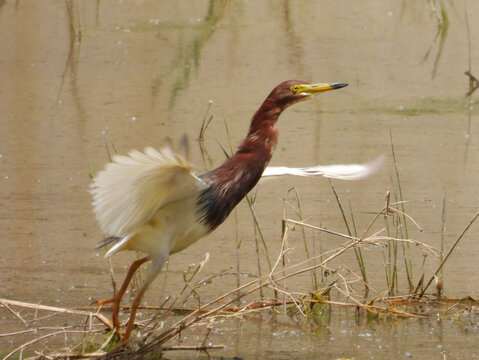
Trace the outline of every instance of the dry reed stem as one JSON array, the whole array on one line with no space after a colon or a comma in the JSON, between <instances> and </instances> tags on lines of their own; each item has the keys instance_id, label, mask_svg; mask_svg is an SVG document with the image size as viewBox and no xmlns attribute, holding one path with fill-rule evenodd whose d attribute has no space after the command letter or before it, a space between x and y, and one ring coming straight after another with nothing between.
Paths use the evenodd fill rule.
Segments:
<instances>
[{"instance_id":1,"label":"dry reed stem","mask_svg":"<svg viewBox=\"0 0 479 360\"><path fill-rule=\"evenodd\" d=\"M213 349L224 349L225 345L203 345L199 346L177 346L163 347L162 350L165 351L173 351L184 350L197 351L201 351Z\"/></svg>"},{"instance_id":2,"label":"dry reed stem","mask_svg":"<svg viewBox=\"0 0 479 360\"><path fill-rule=\"evenodd\" d=\"M201 321L216 316L243 315L269 308L283 305L294 305L304 315L304 304L322 303L330 305L362 309L380 316L389 314L400 318L417 318L425 316L410 313L397 308L394 304L401 305L407 305L411 304L409 296L395 299L391 298L385 298L383 294L365 304L354 298L352 284L357 281L361 281L361 277L353 271L346 268L356 279L348 279L338 272L327 267L328 263L345 253L349 249L366 244L384 246L385 241L407 242L418 246L424 251L437 255L438 250L428 245L412 239L397 239L380 235L383 229L367 236L381 215L396 213L404 215L388 203L381 211L376 214L360 237L351 236L299 221L288 219L283 219L284 225L281 250L270 272L230 291L203 305L198 304L196 309L178 308L172 307L178 298L168 307L141 307L146 309L161 310L167 310L168 315L171 311L189 311L190 313L167 329L162 331L158 335L158 325L151 325L155 316L148 322L147 326L140 324L143 329L143 345L136 351L126 350L130 359L139 358L159 346L163 346L167 341L173 338L189 327L201 325ZM347 239L345 243L335 249L298 263L280 269L279 265L285 254L289 250L286 246L288 235L293 225L299 225ZM339 279L339 283L334 282L329 286L334 288L353 303L324 300L309 300L304 297L313 296L313 292L302 294L288 292L279 285L282 281L319 268L335 274ZM22 306L40 310L55 311L61 313L68 313L98 318L104 325L111 326L108 320L101 314L87 311L73 310L18 302L4 299L0 299L0 304L15 313L9 306ZM284 301L276 301L255 300L242 307L230 305L264 287L268 287L285 296ZM185 286L182 291L188 297L199 287L210 282L212 278L224 275L225 271L215 274L192 285L191 281L199 270L198 266L191 276L185 278ZM64 329L31 341L16 349L13 353L47 337L65 333ZM98 351L90 357L106 358L112 353L102 353ZM311 265L311 260L326 256L320 263ZM479 212L465 229L459 240L479 214ZM386 303L385 307L372 304L379 301ZM116 351L122 351L127 348L123 346L116 347ZM197 346L190 349L207 350ZM222 348L216 345L209 348ZM18 313L20 320L25 321ZM374 289L369 288L377 294ZM413 223L418 224L411 219Z\"/></svg>"},{"instance_id":3,"label":"dry reed stem","mask_svg":"<svg viewBox=\"0 0 479 360\"><path fill-rule=\"evenodd\" d=\"M377 214L364 233L361 238L349 237L353 242L344 246L324 260L321 263L298 270L292 273L280 276L280 272L284 274L285 270L280 271L263 276L229 292L200 307L195 311L174 324L171 328L163 332L150 343L140 349L136 354L144 354L152 350L174 337L186 328L199 321L205 318L218 313L234 302L238 300L238 297L234 297L213 309L202 314L200 310L205 309L234 294L238 294L240 290L253 287L241 295L242 298L258 290L263 287L272 285L275 282L279 282L291 277L322 267L326 264L357 244L362 242L373 225L385 210L384 209ZM333 232L339 236L348 237L343 234ZM283 255L282 250L279 255L279 260ZM293 221L293 223L302 223Z\"/></svg>"},{"instance_id":4,"label":"dry reed stem","mask_svg":"<svg viewBox=\"0 0 479 360\"><path fill-rule=\"evenodd\" d=\"M112 326L111 322L103 315L97 312L93 312L78 310L57 307L41 305L39 304L35 304L2 298L0 298L0 303L8 309L8 305L16 306L38 310L50 311L50 312L70 314L87 316L96 318L108 327L111 328Z\"/></svg>"},{"instance_id":5,"label":"dry reed stem","mask_svg":"<svg viewBox=\"0 0 479 360\"><path fill-rule=\"evenodd\" d=\"M74 334L91 334L92 332L93 331L75 330L60 330L62 331L57 331L52 333L46 334L39 337L31 340L21 345L13 350L5 356L2 360L6 360L10 358L11 356L20 351L22 351L26 348L38 342L47 338L52 337L59 335ZM104 330L102 329L97 331L100 332Z\"/></svg>"},{"instance_id":6,"label":"dry reed stem","mask_svg":"<svg viewBox=\"0 0 479 360\"><path fill-rule=\"evenodd\" d=\"M447 260L455 248L468 230L479 216L479 212L477 212L469 222L460 235L456 240L442 261L439 265L431 278L422 291L420 295L420 297L424 296L425 292L444 265Z\"/></svg>"},{"instance_id":7,"label":"dry reed stem","mask_svg":"<svg viewBox=\"0 0 479 360\"><path fill-rule=\"evenodd\" d=\"M68 359L66 360L73 359L93 359L98 358L105 355L105 352L94 352L96 353L80 354L72 354L68 353L64 354L56 354L49 356L43 355L35 357L27 358L24 360L38 360L39 358L43 360L53 360Z\"/></svg>"},{"instance_id":8,"label":"dry reed stem","mask_svg":"<svg viewBox=\"0 0 479 360\"><path fill-rule=\"evenodd\" d=\"M299 303L314 304L318 303L342 307L360 308L364 310L371 311L379 311L385 314L392 314L395 316L406 318L422 318L429 317L426 315L421 315L409 313L397 309L391 306L384 307L375 305L364 304L359 302L355 303L351 303L327 300L305 299L300 300L292 299L287 301L283 301L269 302L257 304L252 304L245 308L231 308L231 310L237 309L237 311L258 310L263 310L268 308L281 306L286 305L295 305L297 308ZM305 314L300 308L300 313Z\"/></svg>"},{"instance_id":9,"label":"dry reed stem","mask_svg":"<svg viewBox=\"0 0 479 360\"><path fill-rule=\"evenodd\" d=\"M103 315L97 312L92 312L42 305L0 298L0 304L10 311L26 325L30 323L39 321L38 315L38 311L47 311L59 314L68 314L86 316L89 320L90 326L88 330L68 330L72 327L40 327L24 332L0 334L0 337L12 336L20 333L24 334L25 333L42 330L52 330L54 331L31 340L19 346L6 355L2 360L6 360L16 353L21 352L26 348L42 340L59 335L74 334L83 334L87 335L97 332L103 332L105 329L93 329L91 325L91 319L95 318L108 327L111 328L112 326L111 322ZM35 310L35 316L33 320L29 321L25 320L16 312L10 307L13 306Z\"/></svg>"},{"instance_id":10,"label":"dry reed stem","mask_svg":"<svg viewBox=\"0 0 479 360\"><path fill-rule=\"evenodd\" d=\"M461 305L468 306L467 304L462 304L463 301L472 301L477 303L479 299L472 298L468 297L464 298L448 298L441 301L433 301L422 299L414 299L402 297L395 297L386 299L382 298L376 299L372 302L383 302L389 305L385 307L369 304L365 304L359 303L355 304L336 301L325 300L305 299L300 300L299 302L305 304L314 304L319 303L334 306L348 308L359 308L369 312L378 316L387 315L392 315L399 318L411 319L424 318L430 316L410 313L396 308L391 304L396 304L400 306L423 305L431 305L434 309L434 316L436 316L437 311L437 306L446 306L455 301L453 305L440 312L446 314L453 308ZM273 307L288 305L298 306L298 300L294 299L285 301L253 303L243 307L232 307L223 310L230 312L244 312L248 310L262 310ZM211 349L222 349L223 345L195 346L181 346L175 346L163 347L162 351L185 350L194 350L199 351ZM106 355L106 353L97 352L83 355L69 354L57 354L53 356L44 358L60 359L67 358L77 359L88 358L98 358ZM225 316L223 312L221 316Z\"/></svg>"},{"instance_id":11,"label":"dry reed stem","mask_svg":"<svg viewBox=\"0 0 479 360\"><path fill-rule=\"evenodd\" d=\"M326 300L303 299L302 302L311 304L318 303L333 305L341 307L347 307L360 308L366 310L376 310L383 311L385 314L390 313L404 317L421 318L432 316L437 316L438 312L445 314L447 314L452 308L461 306L470 308L471 304L466 303L471 301L479 304L479 299L469 298L471 297L461 298L445 298L441 301L421 299L414 299L409 297L408 295L392 298L380 298L373 300L373 303L380 302L387 304L387 307L383 307L375 305L361 303L357 304ZM394 304L401 306L421 306L424 310L424 305L428 305L432 308L431 315L423 315L413 314L398 310L392 305ZM263 304L263 307L281 306L283 302L279 302L275 303L269 303ZM443 307L447 306L446 310L439 310L437 309L442 306ZM286 303L291 305L291 302ZM450 305L452 301L454 304Z\"/></svg>"}]
</instances>

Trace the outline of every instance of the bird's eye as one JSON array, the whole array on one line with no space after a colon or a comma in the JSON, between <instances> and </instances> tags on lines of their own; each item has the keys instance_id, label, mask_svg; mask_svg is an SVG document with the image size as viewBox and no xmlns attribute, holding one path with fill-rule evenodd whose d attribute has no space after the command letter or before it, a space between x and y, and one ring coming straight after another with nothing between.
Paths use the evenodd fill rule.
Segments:
<instances>
[{"instance_id":1,"label":"bird's eye","mask_svg":"<svg viewBox=\"0 0 479 360\"><path fill-rule=\"evenodd\" d=\"M301 87L298 85L292 85L290 89L292 89L290 90L296 93L299 93L301 91Z\"/></svg>"}]
</instances>

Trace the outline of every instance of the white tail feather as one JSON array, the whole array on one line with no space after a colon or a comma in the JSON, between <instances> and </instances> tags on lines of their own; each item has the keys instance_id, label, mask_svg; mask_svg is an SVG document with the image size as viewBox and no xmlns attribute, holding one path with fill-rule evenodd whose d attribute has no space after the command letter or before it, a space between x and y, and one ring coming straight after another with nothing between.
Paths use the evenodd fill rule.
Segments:
<instances>
[{"instance_id":1,"label":"white tail feather","mask_svg":"<svg viewBox=\"0 0 479 360\"><path fill-rule=\"evenodd\" d=\"M132 151L126 156L115 156L112 162L108 164L104 170L98 173L91 185L91 193L94 199L93 204L96 217L103 232L109 235L122 236L133 232L150 219L158 209L168 203L195 195L207 185L192 173L194 167L186 160L172 151L170 147L164 147L159 152L150 147L145 149L144 153L137 151Z\"/></svg>"},{"instance_id":2,"label":"white tail feather","mask_svg":"<svg viewBox=\"0 0 479 360\"><path fill-rule=\"evenodd\" d=\"M262 175L263 177L287 175L311 177L323 177L346 180L356 180L365 178L373 174L379 170L384 161L384 155L371 162L364 164L337 165L319 166L301 168L279 167L267 167Z\"/></svg>"},{"instance_id":3,"label":"white tail feather","mask_svg":"<svg viewBox=\"0 0 479 360\"><path fill-rule=\"evenodd\" d=\"M157 210L166 204L193 196L197 196L198 192L208 186L193 173L194 167L189 162L179 155L175 154L169 146L165 146L159 152L149 146L144 152L132 151L126 156L115 156L110 164L94 178L90 191L94 198L93 203L95 215L103 232L108 235L123 236L134 233L141 226L150 220ZM384 161L384 156L369 163L363 164L319 166L303 168L275 167L266 167L262 177L288 175L314 177L324 177L347 180L355 180L367 177L378 171Z\"/></svg>"}]
</instances>

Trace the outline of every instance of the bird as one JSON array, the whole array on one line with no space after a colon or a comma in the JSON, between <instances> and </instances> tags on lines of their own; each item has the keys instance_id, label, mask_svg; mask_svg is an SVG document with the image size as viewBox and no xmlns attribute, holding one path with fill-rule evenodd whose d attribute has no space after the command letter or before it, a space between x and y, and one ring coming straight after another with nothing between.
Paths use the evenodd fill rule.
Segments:
<instances>
[{"instance_id":1,"label":"bird","mask_svg":"<svg viewBox=\"0 0 479 360\"><path fill-rule=\"evenodd\" d=\"M141 287L132 301L129 318L119 343L129 340L134 324L135 315L143 295L161 270L170 255L180 252L217 228L228 216L235 207L255 186L262 177L285 175L322 176L343 179L358 179L374 173L380 165L378 161L363 165L338 165L307 168L267 167L278 141L277 121L281 113L291 105L308 99L316 94L345 87L347 83L309 83L305 81L289 80L281 83L273 89L253 116L246 136L239 145L236 152L216 168L203 174L197 175L195 168L185 157L174 152L171 146L165 145L159 151L149 146L142 152L134 150L125 155L117 155L94 178L90 189L93 199L93 209L100 228L107 237L101 242L100 246L112 245L104 257L108 257L122 250L133 250L146 255L132 263L120 288L111 299L99 301L99 305L112 303L112 327L120 335L119 309L121 301L136 270L147 261L151 262L150 269Z\"/></svg>"}]
</instances>

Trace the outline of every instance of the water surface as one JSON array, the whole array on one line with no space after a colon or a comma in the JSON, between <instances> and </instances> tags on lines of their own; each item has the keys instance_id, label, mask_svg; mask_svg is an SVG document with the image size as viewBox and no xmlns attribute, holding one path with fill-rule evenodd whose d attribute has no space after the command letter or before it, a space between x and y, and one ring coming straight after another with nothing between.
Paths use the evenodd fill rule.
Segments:
<instances>
[{"instance_id":1,"label":"water surface","mask_svg":"<svg viewBox=\"0 0 479 360\"><path fill-rule=\"evenodd\" d=\"M443 201L446 205L445 249L449 248L478 209L477 168L479 149L477 138L477 94L464 98L470 86L464 71L478 68L479 4L472 0L445 3L449 24L447 28L437 1L299 1L295 2L197 1L192 4L170 1L24 1L0 1L0 200L1 251L0 266L1 297L29 302L68 307L89 306L90 300L107 297L112 293L107 261L94 246L102 237L91 210L89 186L91 169L100 170L108 160L105 139L121 153L151 145L158 147L166 135L176 139L186 133L192 140L192 159L202 172L224 161L223 149L239 143L247 130L249 119L271 89L283 80L295 78L313 82L348 82L349 86L295 106L284 113L279 121L280 141L271 164L291 166L364 162L385 154L387 163L375 177L357 182L333 182L343 202L354 210L357 229L364 229L371 220L369 212L381 210L387 190L394 191L395 171L391 154L392 137L407 211L423 228L422 233L410 224L408 236L440 248ZM409 321L367 324L342 313L319 333L307 327L261 320L224 324L217 339L227 347L216 355L271 358L351 357L400 358L461 357L477 357L478 325ZM145 297L148 303L181 290L183 270L209 252L210 260L202 271L206 275L237 265L236 239L243 241L239 251L241 272L257 273L253 220L244 202L217 232L170 259L167 278L162 274ZM342 232L346 230L328 180L287 178L259 184L255 209L272 258L279 252L284 199L292 186L299 188L303 213L308 222ZM474 224L448 261L444 273L445 294L452 297L477 296L477 229ZM364 255L373 287L385 290L383 249L373 247ZM428 279L439 262L430 256L422 269L422 253L414 252L415 282L424 270ZM196 139L210 102L209 114L214 116L204 141L208 156L202 157ZM234 287L237 279L233 275L203 291L204 298L211 298ZM21 322L2 308L1 333L23 329ZM300 233L296 231L290 238L291 262L304 258ZM119 278L133 256L122 254L112 259ZM351 253L330 266L358 270ZM306 276L303 282L288 284L288 290L307 289L310 281ZM324 236L324 250L338 246L338 238ZM1 347L23 342L16 338L0 338ZM400 270L402 289L406 292L404 270ZM287 214L295 217L292 205ZM255 347L245 346L254 339ZM268 268L262 255L263 269Z\"/></svg>"}]
</instances>

